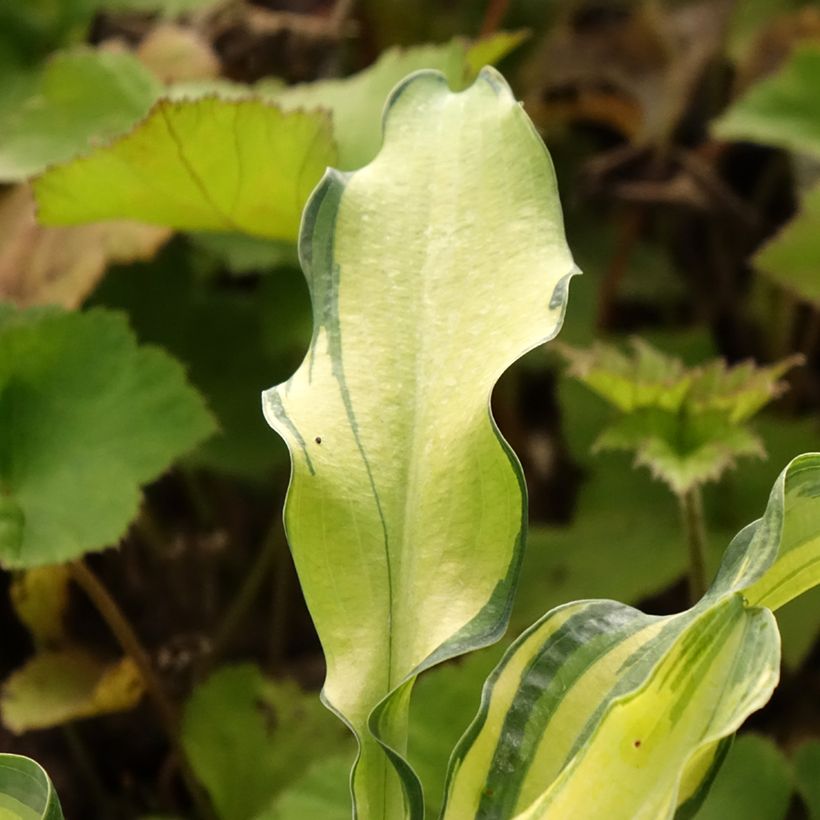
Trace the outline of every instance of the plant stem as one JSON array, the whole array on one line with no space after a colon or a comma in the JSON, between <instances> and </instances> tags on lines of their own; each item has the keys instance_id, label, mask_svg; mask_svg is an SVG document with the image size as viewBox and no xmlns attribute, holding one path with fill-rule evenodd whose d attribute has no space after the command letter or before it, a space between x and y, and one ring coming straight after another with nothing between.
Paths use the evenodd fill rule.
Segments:
<instances>
[{"instance_id":1,"label":"plant stem","mask_svg":"<svg viewBox=\"0 0 820 820\"><path fill-rule=\"evenodd\" d=\"M267 533L257 556L234 599L222 619L222 623L213 640L211 655L211 662L221 655L236 630L242 623L259 594L263 583L274 564L277 554L281 548L282 530L281 516L277 515Z\"/></svg>"},{"instance_id":2,"label":"plant stem","mask_svg":"<svg viewBox=\"0 0 820 820\"><path fill-rule=\"evenodd\" d=\"M138 670L147 694L153 703L172 750L177 759L180 771L199 816L205 820L213 820L216 816L206 795L197 781L179 737L179 721L177 710L168 698L152 666L149 656L122 610L99 579L81 559L69 565L71 576L93 604L126 654L133 660Z\"/></svg>"},{"instance_id":3,"label":"plant stem","mask_svg":"<svg viewBox=\"0 0 820 820\"><path fill-rule=\"evenodd\" d=\"M689 556L689 591L690 603L694 605L705 593L707 589L707 567L706 563L707 539L703 510L701 490L699 486L694 486L686 492L678 496L685 531L687 539Z\"/></svg>"},{"instance_id":4,"label":"plant stem","mask_svg":"<svg viewBox=\"0 0 820 820\"><path fill-rule=\"evenodd\" d=\"M84 781L89 793L101 816L110 816L112 805L109 797L86 746L76 726L69 723L62 726L63 737L70 755L73 759L75 766L80 777Z\"/></svg>"}]
</instances>

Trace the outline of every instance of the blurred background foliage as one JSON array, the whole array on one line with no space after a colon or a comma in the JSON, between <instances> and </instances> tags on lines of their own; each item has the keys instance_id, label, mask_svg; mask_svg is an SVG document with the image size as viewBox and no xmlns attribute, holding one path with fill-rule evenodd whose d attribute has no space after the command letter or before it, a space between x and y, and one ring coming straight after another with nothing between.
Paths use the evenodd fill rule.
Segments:
<instances>
[{"instance_id":1,"label":"blurred background foliage","mask_svg":"<svg viewBox=\"0 0 820 820\"><path fill-rule=\"evenodd\" d=\"M556 165L570 245L585 276L573 280L562 344L532 352L504 376L493 397L494 415L523 462L530 493L530 536L511 634L568 599L607 596L662 614L688 605L686 539L675 497L696 486L705 511L708 572L736 530L763 513L767 491L789 457L820 446L820 6L799 0L418 0L152 0L34 0L0 5L0 504L2 750L32 755L50 771L69 817L187 817L194 780L203 786L197 802L222 820L345 818L351 741L317 701L323 661L286 547L279 517L289 471L286 449L261 418L259 392L289 376L306 350L311 330L310 304L294 248L301 206L326 165L357 168L378 150L380 112L390 87L413 69L434 66L463 87L484 63L498 63L545 139ZM783 682L771 702L739 737L699 818L820 818L820 590L778 612L783 639ZM483 679L505 642L426 675L418 684L411 754L437 807L448 752L476 709ZM158 699L115 624L125 621L162 693Z\"/></svg>"}]
</instances>

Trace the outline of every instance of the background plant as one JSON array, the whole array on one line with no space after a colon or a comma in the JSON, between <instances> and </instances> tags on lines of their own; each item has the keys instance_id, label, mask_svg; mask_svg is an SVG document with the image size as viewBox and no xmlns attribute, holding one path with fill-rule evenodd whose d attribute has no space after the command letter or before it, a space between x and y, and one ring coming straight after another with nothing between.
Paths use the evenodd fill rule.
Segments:
<instances>
[{"instance_id":1,"label":"background plant","mask_svg":"<svg viewBox=\"0 0 820 820\"><path fill-rule=\"evenodd\" d=\"M88 560L131 622L173 703L181 703L221 660L259 662L270 676L292 678L314 691L323 677L317 649L275 518L286 479L285 455L246 396L292 373L308 344L311 316L292 242L234 233L172 235L168 227L104 222L64 228L37 225L26 176L49 163L87 153L145 116L156 96L168 94L167 111L180 99L166 88L188 84L188 98L215 81L224 96L272 75L289 84L355 74L388 48L526 27L531 32L503 67L551 148L563 194L569 239L586 277L576 280L563 340L586 348L595 337L637 334L694 367L719 354L733 363L752 356L762 365L801 351L807 363L787 375L792 389L754 424L770 460L749 462L703 489L711 568L733 532L759 515L781 465L817 441L817 312L810 298L812 223L780 268L804 289L784 289L755 253L811 190L811 151L761 134L732 135L711 124L734 98L741 103L767 73L789 68L793 47L810 50L817 26L812 7L798 3L744 3L738 14L728 4L574 3L560 9L525 2L420 6L411 19L395 2L325 5L241 4L219 14L193 3L118 3L29 3L3 20L0 164L6 171L27 154L0 198L0 293L17 304L93 305L124 311L142 344L159 344L179 359L219 423L219 431L180 459L170 473L145 488L143 504L119 549ZM611 411L562 375L557 362L536 352L508 374L493 395L495 416L523 462L529 487L531 527L510 634L529 625L551 606L583 597L616 597L650 612L672 613L684 606L685 551L673 501L617 453L587 455ZM5 748L35 755L54 778L70 816L128 816L188 806L156 721L145 704L130 712L3 739ZM797 805L793 782L808 796L813 778L803 775L817 724L814 643L820 604L816 594L801 597L777 613L783 639L784 679L770 707L753 720L757 736L739 740L724 769L744 784L715 794L756 796L755 804L778 818ZM466 663L474 684L444 666L416 685L416 720L408 749L433 805L439 801L447 754L475 712L478 687L501 647ZM382 100L394 82L413 68L443 67L453 82L467 84L455 46L416 50L409 64L393 53L354 86L320 83L310 99L334 110L340 98L356 105L315 119L316 134L332 134L337 147L373 144ZM80 650L108 669L123 653L71 583L63 616L65 649ZM346 768L334 754L289 791L269 799L331 817L318 776ZM4 670L8 676L32 657L33 640L6 608ZM261 730L248 736L249 760L271 721L271 710L255 713L253 694L225 689L224 712L248 702ZM770 120L812 121L812 109L789 93ZM60 154L52 156L42 131L59 136ZM43 69L40 62L56 48L72 50ZM207 215L210 207L188 200L185 209ZM49 109L49 88L64 90ZM227 150L211 135L214 157ZM88 704L88 688L70 704Z\"/></svg>"}]
</instances>

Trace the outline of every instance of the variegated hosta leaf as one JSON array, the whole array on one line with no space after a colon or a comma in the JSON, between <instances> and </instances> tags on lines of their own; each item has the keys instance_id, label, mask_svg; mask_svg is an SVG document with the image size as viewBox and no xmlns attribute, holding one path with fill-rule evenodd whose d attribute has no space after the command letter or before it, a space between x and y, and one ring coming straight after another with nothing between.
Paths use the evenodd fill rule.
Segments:
<instances>
[{"instance_id":1,"label":"variegated hosta leaf","mask_svg":"<svg viewBox=\"0 0 820 820\"><path fill-rule=\"evenodd\" d=\"M670 617L651 616L612 601L582 601L555 608L517 640L486 682L479 714L460 742L452 758L443 817L447 819L586 820L656 820L673 817L679 807L686 818L721 750L721 742L737 730L747 716L767 702L778 680L780 641L772 609L820 582L820 454L806 454L793 460L775 483L764 517L742 530L729 547L716 581L701 601L690 610Z\"/></svg>"},{"instance_id":2,"label":"variegated hosta leaf","mask_svg":"<svg viewBox=\"0 0 820 820\"><path fill-rule=\"evenodd\" d=\"M573 262L565 241L553 167L543 145L499 73L485 68L469 90L452 94L443 76L432 71L413 74L394 91L387 108L383 148L373 162L352 174L329 172L310 200L304 216L300 251L314 306L314 333L308 357L289 381L264 393L264 413L290 447L294 468L284 517L299 576L327 657L326 702L352 727L361 746L352 784L359 818L404 817L402 785L411 817L421 816L421 792L416 776L403 758L408 707L414 677L426 666L496 640L506 623L519 563L525 507L521 469L494 424L488 409L488 395L501 372L525 351L555 335L561 323Z\"/></svg>"},{"instance_id":3,"label":"variegated hosta leaf","mask_svg":"<svg viewBox=\"0 0 820 820\"><path fill-rule=\"evenodd\" d=\"M784 391L785 383L779 380L791 368L802 361L802 357L793 356L767 367L759 367L749 361L730 367L719 359L697 368L686 368L681 360L658 351L642 340L634 339L632 356L600 342L585 350L563 345L559 347L570 366L569 373L619 410L621 414L604 429L594 445L598 449L619 449L635 451L637 464L646 466L676 493L682 496L693 487L718 478L741 457L765 454L762 441L744 424L765 405Z\"/></svg>"},{"instance_id":4,"label":"variegated hosta leaf","mask_svg":"<svg viewBox=\"0 0 820 820\"><path fill-rule=\"evenodd\" d=\"M12 754L0 754L0 817L4 820L64 820L59 800L49 777L39 764L29 758Z\"/></svg>"}]
</instances>

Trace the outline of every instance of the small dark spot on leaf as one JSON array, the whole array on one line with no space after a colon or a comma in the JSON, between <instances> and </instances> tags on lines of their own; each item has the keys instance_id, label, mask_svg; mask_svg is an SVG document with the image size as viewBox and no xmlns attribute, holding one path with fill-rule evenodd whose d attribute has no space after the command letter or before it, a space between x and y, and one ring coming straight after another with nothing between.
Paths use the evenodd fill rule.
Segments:
<instances>
[{"instance_id":1,"label":"small dark spot on leaf","mask_svg":"<svg viewBox=\"0 0 820 820\"><path fill-rule=\"evenodd\" d=\"M640 748L641 744L641 740L640 739L636 739L633 743L634 748Z\"/></svg>"},{"instance_id":2,"label":"small dark spot on leaf","mask_svg":"<svg viewBox=\"0 0 820 820\"><path fill-rule=\"evenodd\" d=\"M320 436L316 436L315 438L315 442L318 446L319 445L322 443L322 439Z\"/></svg>"}]
</instances>

